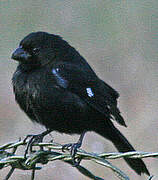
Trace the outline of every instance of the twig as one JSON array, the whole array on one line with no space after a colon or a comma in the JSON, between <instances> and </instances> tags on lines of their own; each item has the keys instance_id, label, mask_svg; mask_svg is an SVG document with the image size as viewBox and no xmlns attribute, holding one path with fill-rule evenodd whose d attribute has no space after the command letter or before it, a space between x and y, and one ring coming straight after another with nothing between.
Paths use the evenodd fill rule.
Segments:
<instances>
[{"instance_id":1,"label":"twig","mask_svg":"<svg viewBox=\"0 0 158 180\"><path fill-rule=\"evenodd\" d=\"M12 167L7 175L4 180L8 180L11 176L13 173L15 169L15 168Z\"/></svg>"}]
</instances>

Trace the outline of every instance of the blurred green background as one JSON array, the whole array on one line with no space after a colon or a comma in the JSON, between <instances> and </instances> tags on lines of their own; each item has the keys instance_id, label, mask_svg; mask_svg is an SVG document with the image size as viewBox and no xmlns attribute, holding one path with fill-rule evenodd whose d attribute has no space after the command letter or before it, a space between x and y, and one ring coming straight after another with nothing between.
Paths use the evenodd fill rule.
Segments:
<instances>
[{"instance_id":1,"label":"blurred green background","mask_svg":"<svg viewBox=\"0 0 158 180\"><path fill-rule=\"evenodd\" d=\"M120 92L119 106L129 128L118 127L138 151L158 152L158 114L157 110L158 106L158 12L158 0L128 0L124 1L118 0L82 0L78 1L56 0L0 0L0 76L0 144L16 140L20 137L24 138L27 134L43 132L44 128L31 122L19 108L15 102L12 90L11 79L17 65L10 57L13 50L17 47L20 40L29 33L35 31L45 31L60 35L79 51L83 55L100 77ZM88 179L80 174L76 169L59 161L58 162L50 163L41 170L37 172L36 179L41 180L43 179L48 180L57 179L62 180L75 179L79 180ZM116 151L112 144L95 133L89 132L84 139L83 148L88 151L99 152L111 152ZM97 175L110 180L117 179L109 169L103 168L93 163L84 161L81 163ZM145 176L139 177L127 166L125 162L122 160L113 160L112 163L116 165L129 175L133 180L147 179ZM71 136L52 132L53 139L57 142L62 143L74 142L78 140L78 136ZM149 157L145 161L151 173L158 179L158 161ZM27 171L16 170L11 179L14 180L30 180L31 172ZM0 179L4 178L9 169L7 168L0 171Z\"/></svg>"}]
</instances>

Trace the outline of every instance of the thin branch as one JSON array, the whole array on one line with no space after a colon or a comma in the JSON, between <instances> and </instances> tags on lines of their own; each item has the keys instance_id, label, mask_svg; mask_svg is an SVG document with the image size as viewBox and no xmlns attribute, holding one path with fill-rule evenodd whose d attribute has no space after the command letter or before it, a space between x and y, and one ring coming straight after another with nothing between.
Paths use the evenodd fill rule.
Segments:
<instances>
[{"instance_id":1,"label":"thin branch","mask_svg":"<svg viewBox=\"0 0 158 180\"><path fill-rule=\"evenodd\" d=\"M32 170L31 180L35 180L35 171L40 169L43 167L36 167L37 162L38 163L42 164L46 164L50 161L61 160L73 166L73 160L70 154L69 150L65 152L62 152L62 145L57 143L39 143L32 146L40 149L39 150L35 150L26 156L26 157L15 154L16 150L20 147L26 145L27 143L22 140L18 140L20 141L5 144L5 145L0 146L0 169L2 169L6 167L11 166L11 169L8 174L5 178L4 180L8 180L13 173L15 169L28 170ZM154 157L158 157L158 153L138 152L136 151L132 152L120 153L99 153L101 154L91 153L87 152L79 148L76 154L76 158L83 160L90 160L98 164L111 169L112 171L116 173L119 179L125 180L129 180L129 178L126 174L106 160L107 159L127 158L141 158ZM76 167L79 172L93 180L104 180L101 178L96 176L86 168L80 165ZM148 180L152 180L152 176L151 175Z\"/></svg>"},{"instance_id":2,"label":"thin branch","mask_svg":"<svg viewBox=\"0 0 158 180\"><path fill-rule=\"evenodd\" d=\"M8 180L11 176L13 173L15 169L15 168L12 167L7 175L4 180Z\"/></svg>"}]
</instances>

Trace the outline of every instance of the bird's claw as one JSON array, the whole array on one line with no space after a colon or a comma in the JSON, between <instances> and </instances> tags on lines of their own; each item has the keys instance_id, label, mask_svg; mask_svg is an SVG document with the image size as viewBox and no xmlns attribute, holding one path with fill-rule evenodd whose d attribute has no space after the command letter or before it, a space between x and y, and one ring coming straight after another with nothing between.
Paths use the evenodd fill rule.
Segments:
<instances>
[{"instance_id":1,"label":"bird's claw","mask_svg":"<svg viewBox=\"0 0 158 180\"><path fill-rule=\"evenodd\" d=\"M77 154L77 149L81 147L81 143L68 143L70 144L66 144L62 146L62 151L64 152L65 149L69 149L70 147L70 152L72 157L73 165L74 166L78 166L80 164L81 160L80 158L75 158L76 152Z\"/></svg>"},{"instance_id":2,"label":"bird's claw","mask_svg":"<svg viewBox=\"0 0 158 180\"><path fill-rule=\"evenodd\" d=\"M36 143L39 143L43 141L43 136L44 138L43 134L39 134L35 135L27 135L25 139L24 140L25 143L29 137L30 139L27 144L25 151L24 157L26 158L26 156L29 150L30 152L34 151L32 150L32 146ZM42 146L41 149L42 151Z\"/></svg>"}]
</instances>

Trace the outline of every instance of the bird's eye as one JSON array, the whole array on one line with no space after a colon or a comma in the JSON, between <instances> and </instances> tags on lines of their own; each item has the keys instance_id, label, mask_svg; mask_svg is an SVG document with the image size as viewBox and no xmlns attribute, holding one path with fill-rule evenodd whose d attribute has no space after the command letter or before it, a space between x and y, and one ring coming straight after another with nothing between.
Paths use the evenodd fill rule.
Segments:
<instances>
[{"instance_id":1,"label":"bird's eye","mask_svg":"<svg viewBox=\"0 0 158 180\"><path fill-rule=\"evenodd\" d=\"M35 54L38 52L39 52L40 48L33 48L32 52Z\"/></svg>"}]
</instances>

